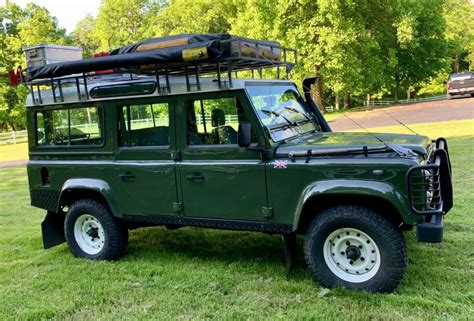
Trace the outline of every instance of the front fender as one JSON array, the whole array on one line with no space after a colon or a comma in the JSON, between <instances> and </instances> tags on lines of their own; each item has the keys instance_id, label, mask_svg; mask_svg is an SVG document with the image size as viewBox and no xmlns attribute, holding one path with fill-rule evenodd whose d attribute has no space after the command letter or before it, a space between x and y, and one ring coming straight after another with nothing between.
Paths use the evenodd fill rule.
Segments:
<instances>
[{"instance_id":1,"label":"front fender","mask_svg":"<svg viewBox=\"0 0 474 321\"><path fill-rule=\"evenodd\" d=\"M68 179L63 185L61 189L60 196L61 201L65 194L70 191L77 190L86 190L99 193L103 196L109 206L110 209L115 216L121 216L121 212L119 207L118 202L109 184L105 181L99 179L79 178L72 179Z\"/></svg>"},{"instance_id":2,"label":"front fender","mask_svg":"<svg viewBox=\"0 0 474 321\"><path fill-rule=\"evenodd\" d=\"M298 227L304 206L308 200L314 197L325 195L337 196L338 195L354 195L367 196L382 199L391 203L397 210L405 223L410 224L416 224L415 217L410 212L408 202L398 190L393 186L387 183L359 180L329 180L313 182L305 188L299 200L297 205L293 223L293 228L295 231Z\"/></svg>"}]
</instances>

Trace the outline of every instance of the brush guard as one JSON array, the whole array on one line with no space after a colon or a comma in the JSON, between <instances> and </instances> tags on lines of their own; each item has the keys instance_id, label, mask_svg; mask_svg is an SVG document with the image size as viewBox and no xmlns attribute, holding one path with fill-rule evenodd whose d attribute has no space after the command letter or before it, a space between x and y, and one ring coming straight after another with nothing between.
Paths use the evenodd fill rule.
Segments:
<instances>
[{"instance_id":1,"label":"brush guard","mask_svg":"<svg viewBox=\"0 0 474 321\"><path fill-rule=\"evenodd\" d=\"M451 166L448 149L447 142L445 138L439 138L436 142L436 149L432 156L426 165L412 167L407 174L407 187L410 206L414 214L423 215L425 219L423 223L417 224L417 240L421 242L436 243L441 242L443 238L443 216L453 207L453 194L451 174Z\"/></svg>"}]
</instances>

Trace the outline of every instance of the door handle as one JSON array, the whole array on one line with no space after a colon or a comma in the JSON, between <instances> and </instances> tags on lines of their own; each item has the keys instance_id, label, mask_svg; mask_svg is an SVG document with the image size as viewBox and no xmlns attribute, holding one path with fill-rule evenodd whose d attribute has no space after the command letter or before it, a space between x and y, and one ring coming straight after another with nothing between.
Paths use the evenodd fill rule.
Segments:
<instances>
[{"instance_id":1,"label":"door handle","mask_svg":"<svg viewBox=\"0 0 474 321\"><path fill-rule=\"evenodd\" d=\"M186 177L189 181L200 182L204 181L205 178L199 173L195 173L192 175L187 175Z\"/></svg>"},{"instance_id":2,"label":"door handle","mask_svg":"<svg viewBox=\"0 0 474 321\"><path fill-rule=\"evenodd\" d=\"M131 181L135 179L135 175L131 173L127 172L126 173L120 174L119 175L120 178L125 181Z\"/></svg>"}]
</instances>

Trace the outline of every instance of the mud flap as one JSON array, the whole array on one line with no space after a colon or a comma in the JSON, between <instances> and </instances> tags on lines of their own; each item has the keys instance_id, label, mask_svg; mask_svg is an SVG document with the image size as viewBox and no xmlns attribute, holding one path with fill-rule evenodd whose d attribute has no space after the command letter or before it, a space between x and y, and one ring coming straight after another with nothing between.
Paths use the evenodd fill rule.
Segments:
<instances>
[{"instance_id":1,"label":"mud flap","mask_svg":"<svg viewBox=\"0 0 474 321\"><path fill-rule=\"evenodd\" d=\"M290 273L292 268L295 264L297 261L297 255L296 234L294 233L288 233L282 235L282 239L284 248L286 263L286 274Z\"/></svg>"},{"instance_id":2,"label":"mud flap","mask_svg":"<svg viewBox=\"0 0 474 321\"><path fill-rule=\"evenodd\" d=\"M63 243L65 242L64 227L64 215L59 214L48 211L46 216L44 220L41 225L42 230L42 234L44 249L47 249Z\"/></svg>"}]
</instances>

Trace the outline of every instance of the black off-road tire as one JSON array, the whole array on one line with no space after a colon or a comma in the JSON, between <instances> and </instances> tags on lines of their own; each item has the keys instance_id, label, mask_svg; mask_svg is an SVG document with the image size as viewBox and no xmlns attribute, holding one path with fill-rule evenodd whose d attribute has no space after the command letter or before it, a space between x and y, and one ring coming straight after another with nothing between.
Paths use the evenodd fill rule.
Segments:
<instances>
[{"instance_id":1,"label":"black off-road tire","mask_svg":"<svg viewBox=\"0 0 474 321\"><path fill-rule=\"evenodd\" d=\"M121 257L125 252L128 242L128 230L121 221L113 217L108 208L98 201L91 199L81 199L72 204L66 216L64 227L65 236L70 250L75 257L85 258L95 260L115 260ZM102 226L104 234L100 251L92 254L85 251L80 247L74 233L74 227L77 220L83 215L87 214L95 218Z\"/></svg>"},{"instance_id":2,"label":"black off-road tire","mask_svg":"<svg viewBox=\"0 0 474 321\"><path fill-rule=\"evenodd\" d=\"M325 210L315 217L308 229L305 237L304 246L305 260L316 281L328 288L343 287L371 292L391 292L398 286L402 279L407 265L407 258L404 239L399 229L383 216L371 209L357 206L337 206ZM339 231L344 231L344 229L358 230L373 240L379 251L380 261L380 266L374 270L374 275L362 282L350 282L341 278L333 272L326 261L323 251L326 241L330 235L338 235ZM332 269L337 271L339 264L332 264ZM341 258L344 254L349 261L347 252L341 251ZM330 261L331 257L326 249L326 255ZM329 247L336 244L328 241ZM334 262L338 260L337 256Z\"/></svg>"}]
</instances>

